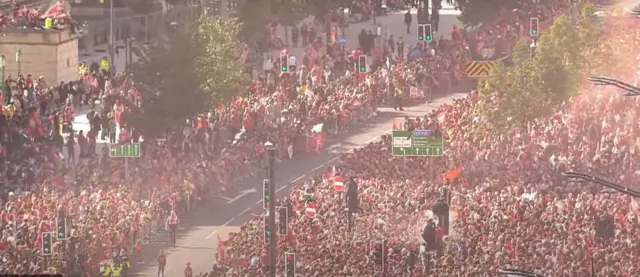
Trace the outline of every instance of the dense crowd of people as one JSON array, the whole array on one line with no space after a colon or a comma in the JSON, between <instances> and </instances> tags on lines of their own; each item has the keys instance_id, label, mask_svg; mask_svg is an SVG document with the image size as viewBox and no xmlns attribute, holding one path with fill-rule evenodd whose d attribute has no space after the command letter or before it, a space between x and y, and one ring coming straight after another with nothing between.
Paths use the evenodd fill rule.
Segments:
<instances>
[{"instance_id":1,"label":"dense crowd of people","mask_svg":"<svg viewBox=\"0 0 640 277\"><path fill-rule=\"evenodd\" d=\"M445 129L447 149L444 157L434 159L395 157L391 155L391 137L383 136L381 140L342 156L342 165L336 170L327 169L324 174L354 177L358 184L361 214L357 215L354 228L348 231L345 198L336 192L330 182L325 182L319 177L295 188L287 198L296 212L289 222L290 234L278 241L278 254L285 250L297 253L297 272L305 276L374 276L375 265L371 255L373 242L384 239L388 242L387 276L494 276L498 269L508 266L539 272L545 276L589 276L592 264L598 276L637 276L640 272L637 263L640 247L636 238L640 233L640 205L626 195L585 188L585 184L573 184L558 174L564 171L588 172L630 185L638 178L637 141L634 135L637 129L636 111L640 102L611 91L586 91L553 116L534 120L527 130L517 130L511 135L488 132L480 136L470 136L478 95L473 93L468 97L443 106L424 118L411 119L407 124L417 129ZM218 262L227 266L232 276L259 275L267 258L262 245L262 217L258 217L243 225L242 232L232 234L228 241L222 242ZM450 236L442 238L448 247L440 256L424 251L421 230L428 220L431 208L444 185L454 190L451 210L453 225ZM614 218L615 233L612 238L596 236L594 217L608 215ZM312 201L316 203L317 211L314 219L306 218L304 204L309 188L313 188ZM435 175L462 167L464 172L449 186Z\"/></svg>"},{"instance_id":2,"label":"dense crowd of people","mask_svg":"<svg viewBox=\"0 0 640 277\"><path fill-rule=\"evenodd\" d=\"M278 238L277 253L296 252L296 273L305 276L375 276L374 242L386 240L388 249L385 276L495 276L500 268L517 268L548 276L638 276L640 270L637 261L640 257L640 200L593 185L574 182L561 176L560 172L575 171L588 173L637 189L636 181L640 173L637 153L640 141L637 137L639 100L609 89L589 87L562 106L551 116L532 119L528 126L505 133L489 130L478 133L474 126L484 120L475 113L479 102L490 99L473 91L469 96L444 105L422 118L410 119L404 122L408 128L439 130L446 135L446 156L430 159L391 156L391 136L385 136L361 149L341 155L342 164L336 168L329 168L311 180L301 181L281 203L296 211L289 221L289 234ZM263 244L263 217L259 216L242 225L240 233L231 233L228 240L219 242L218 262L227 276L257 276L265 273L268 256ZM452 228L449 236L438 235L444 246L441 251L430 251L424 247L423 227L433 220L432 207L440 195L442 186L454 191L451 202ZM353 229L349 228L346 197L334 189L330 176L340 176L343 181L353 177L357 184L361 212L355 216ZM635 28L618 26L627 32L611 42L627 49L636 47ZM315 218L308 218L305 211L305 202L316 203ZM603 231L602 221L612 225L611 232ZM283 255L278 255L278 268L284 268ZM635 76L620 76L627 81ZM444 172L447 180L439 176Z\"/></svg>"},{"instance_id":3,"label":"dense crowd of people","mask_svg":"<svg viewBox=\"0 0 640 277\"><path fill-rule=\"evenodd\" d=\"M162 141L143 141L144 134L127 124L127 112L141 99L130 76L85 75L76 83L50 88L43 79L3 82L6 89L17 86L19 91L0 117L4 176L0 218L0 272L19 274L50 272L97 274L101 264L120 253L141 254L143 237L162 226L169 211L188 212L198 199L223 191L264 169L265 141L278 145L278 160L290 158L307 149L310 131L333 134L375 115L377 105L389 99L400 109L405 98L425 99L424 87L444 90L460 79L459 70L469 56L457 28L451 41L444 40L400 52L395 42L383 44L369 74L353 73L340 55L320 55L320 44L305 34L308 55L295 71L282 75L272 73L259 76L248 90L252 93L188 122L180 132L169 133ZM406 124L445 131L448 154L435 160L392 157L389 137L342 156L343 166L326 170L325 175L353 176L359 185L360 212L349 229L342 200L327 181L317 178L293 190L288 200L297 212L291 221L291 233L279 243L279 248L298 252L298 273L309 275L374 276L370 241L386 239L390 245L388 271L391 276L428 276L425 271L437 276L480 276L493 273L504 264L550 272L560 276L573 276L591 268L587 263L592 256L598 272L616 276L637 276L639 267L629 267L638 257L638 245L632 238L639 233L637 205L619 195L594 196L558 178L557 172L567 169L589 170L608 176L624 176L624 182L636 179L634 154L638 143L633 138L635 112L625 112L639 104L602 91L596 96L584 93L554 117L533 121L529 129L512 136L487 133L477 138L469 132L478 98L475 94L439 108L436 112ZM464 173L453 182L454 231L447 239L447 249L440 255L432 255L421 246L421 232L440 188L444 186L437 174L464 167ZM265 254L260 246L261 219L254 219L221 245L218 260L229 276L260 275ZM100 155L94 155L99 137L121 143L142 141L142 158L130 160L128 173L117 159L108 159L105 147ZM71 219L71 240L56 241L46 265L41 256L42 233L53 231L59 217ZM605 210L616 217L617 233L614 239L593 239L591 216ZM87 134L73 132L73 116L83 104L92 107L87 115L92 129ZM311 191L318 208L315 219L305 219L303 201ZM391 67L383 65L386 57L394 59ZM363 50L355 50L351 56L355 57Z\"/></svg>"},{"instance_id":4,"label":"dense crowd of people","mask_svg":"<svg viewBox=\"0 0 640 277\"><path fill-rule=\"evenodd\" d=\"M4 109L2 135L4 178L0 217L0 272L24 274L50 272L97 274L101 265L124 253L133 256L140 254L143 238L163 225L166 216L172 209L181 214L192 208L196 200L221 192L263 169L264 142L269 141L279 146L278 159L288 159L308 149L307 136L312 129L328 134L340 132L350 125L375 116L379 98L387 94L388 87L375 82L379 74L388 74L373 68L371 74L359 75L347 70L332 67L334 59L318 54L318 47L315 55L289 75L267 74L259 76L248 90L252 93L190 121L178 132L170 132L165 139L145 142L143 133L127 124L127 115L141 98L134 86L132 76L118 75L109 77L107 69L83 70L79 81L55 87L48 86L43 78L35 80L30 76L6 80L3 85L11 98ZM421 49L424 59L403 63L399 60L389 71L395 72L394 80L404 86L395 90L394 94L409 93L410 87L418 85L415 74L430 68L433 62L426 59L429 55L428 49ZM100 140L120 143L141 142L143 157L129 160L127 173L120 160L108 158L108 146L98 149ZM51 254L46 261L42 257L42 233L55 231L58 218L69 218L71 238L65 241L55 239ZM454 54L464 48L459 44L453 49L446 49L449 55L437 57L438 62L453 64L463 62L464 55ZM81 109L89 109L86 116L91 129L85 133L74 129L73 122Z\"/></svg>"}]
</instances>

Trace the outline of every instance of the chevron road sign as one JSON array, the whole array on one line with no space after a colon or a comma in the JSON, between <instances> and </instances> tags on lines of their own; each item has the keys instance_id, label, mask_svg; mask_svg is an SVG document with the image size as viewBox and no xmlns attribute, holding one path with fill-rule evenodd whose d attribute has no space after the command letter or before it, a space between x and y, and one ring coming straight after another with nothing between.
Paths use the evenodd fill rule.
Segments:
<instances>
[{"instance_id":1,"label":"chevron road sign","mask_svg":"<svg viewBox=\"0 0 640 277\"><path fill-rule=\"evenodd\" d=\"M471 78L479 78L491 76L494 68L497 66L500 61L470 61L467 65L466 70L467 76Z\"/></svg>"}]
</instances>

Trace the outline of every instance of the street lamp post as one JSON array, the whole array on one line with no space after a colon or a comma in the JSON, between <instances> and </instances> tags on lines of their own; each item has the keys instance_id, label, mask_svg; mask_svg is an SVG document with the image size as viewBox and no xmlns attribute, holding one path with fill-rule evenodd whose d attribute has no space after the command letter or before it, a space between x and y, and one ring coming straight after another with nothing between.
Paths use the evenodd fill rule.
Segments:
<instances>
[{"instance_id":1,"label":"street lamp post","mask_svg":"<svg viewBox=\"0 0 640 277\"><path fill-rule=\"evenodd\" d=\"M8 100L5 94L5 89L6 84L5 75L6 59L4 54L3 53L0 57L1 79L2 78L0 81L0 88L2 93L3 105L7 105L6 104Z\"/></svg>"},{"instance_id":2,"label":"street lamp post","mask_svg":"<svg viewBox=\"0 0 640 277\"><path fill-rule=\"evenodd\" d=\"M15 57L16 62L18 66L18 76L22 75L21 74L21 59L22 53L21 48L18 47L16 50Z\"/></svg>"},{"instance_id":3,"label":"street lamp post","mask_svg":"<svg viewBox=\"0 0 640 277\"><path fill-rule=\"evenodd\" d=\"M110 66L111 67L109 70L110 74L113 74L113 69L115 66L114 56L115 54L114 30L114 0L110 0L110 17L109 38L109 54L110 62L109 60Z\"/></svg>"},{"instance_id":4,"label":"street lamp post","mask_svg":"<svg viewBox=\"0 0 640 277\"><path fill-rule=\"evenodd\" d=\"M269 216L268 217L269 223L268 221L269 230L274 234L276 229L276 218L275 214L276 205L275 164L275 160L276 148L274 144L270 142L266 142L264 146L265 146L268 156L268 164L269 194L271 198L269 202L268 211ZM276 269L277 259L277 246L276 235L271 235L268 245L269 261L269 277L276 277L277 267Z\"/></svg>"}]
</instances>

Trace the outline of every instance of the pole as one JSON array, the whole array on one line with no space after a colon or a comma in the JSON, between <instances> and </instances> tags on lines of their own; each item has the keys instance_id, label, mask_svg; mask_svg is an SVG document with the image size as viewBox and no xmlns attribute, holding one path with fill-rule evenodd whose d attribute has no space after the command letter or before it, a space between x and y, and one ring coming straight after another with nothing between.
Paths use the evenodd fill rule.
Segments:
<instances>
[{"instance_id":1,"label":"pole","mask_svg":"<svg viewBox=\"0 0 640 277\"><path fill-rule=\"evenodd\" d=\"M114 27L114 3L113 5L114 0L110 0L110 18L109 39L109 55L111 68L109 70L111 75L112 73L112 68L115 68L114 54L115 48L114 39L114 35L113 31Z\"/></svg>"},{"instance_id":2,"label":"pole","mask_svg":"<svg viewBox=\"0 0 640 277\"><path fill-rule=\"evenodd\" d=\"M269 229L273 234L270 238L268 247L269 259L269 277L276 277L276 266L277 256L276 249L277 245L276 236L274 230L276 229L275 214L276 197L275 172L275 158L276 150L275 146L269 143L266 147L268 154L268 167L269 189L269 194L272 198L269 202L268 212L269 211L268 221Z\"/></svg>"},{"instance_id":3,"label":"pole","mask_svg":"<svg viewBox=\"0 0 640 277\"><path fill-rule=\"evenodd\" d=\"M124 157L125 167L125 181L129 179L129 170L128 161L128 157Z\"/></svg>"},{"instance_id":4,"label":"pole","mask_svg":"<svg viewBox=\"0 0 640 277\"><path fill-rule=\"evenodd\" d=\"M22 53L21 48L17 48L16 53L16 60L18 67L18 76L22 75L21 74L21 57Z\"/></svg>"},{"instance_id":5,"label":"pole","mask_svg":"<svg viewBox=\"0 0 640 277\"><path fill-rule=\"evenodd\" d=\"M0 80L0 89L2 93L3 101L2 105L3 104L8 103L8 97L9 96L5 95L5 85L6 87L5 78L5 73L6 59L4 54L3 53L0 57L1 76L2 80Z\"/></svg>"}]
</instances>

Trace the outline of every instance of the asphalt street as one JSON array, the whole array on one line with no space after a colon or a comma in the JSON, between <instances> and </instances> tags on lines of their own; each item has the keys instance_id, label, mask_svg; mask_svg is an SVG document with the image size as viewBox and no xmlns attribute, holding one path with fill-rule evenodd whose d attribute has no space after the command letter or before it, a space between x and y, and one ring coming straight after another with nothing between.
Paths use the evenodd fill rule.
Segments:
<instances>
[{"instance_id":1,"label":"asphalt street","mask_svg":"<svg viewBox=\"0 0 640 277\"><path fill-rule=\"evenodd\" d=\"M162 233L149 243L144 245L143 260L134 265L132 273L139 276L157 276L156 256L162 248L168 255L168 261L165 271L165 276L182 276L187 262L190 262L195 274L210 270L215 263L216 249L218 238L227 239L230 232L238 232L241 224L252 217L262 214L262 180L267 176L253 176L251 180L226 193L199 206L189 215L180 221L184 223L183 230L178 234L177 245L174 249L168 245L168 234ZM422 116L441 105L466 95L468 88L458 88L462 93L453 93L436 99L431 103L408 107L403 111L395 111L390 108L380 108L378 116L370 120L368 124L353 127L348 131L327 139L325 150L315 155L307 154L295 155L292 160L286 160L276 166L276 177L277 197L287 196L291 185L303 182L313 176L317 172L337 162L339 154L367 144L390 130L394 119L398 120L408 116ZM412 34L407 34L403 21L404 13L400 12L377 18L377 22L385 26L394 37L403 37L407 46L416 41L415 26L412 26ZM454 24L460 25L450 7L445 7L440 24L443 37L448 37ZM372 21L361 23L351 24L347 32L349 47L357 47L357 35L361 29L373 28Z\"/></svg>"}]
</instances>

